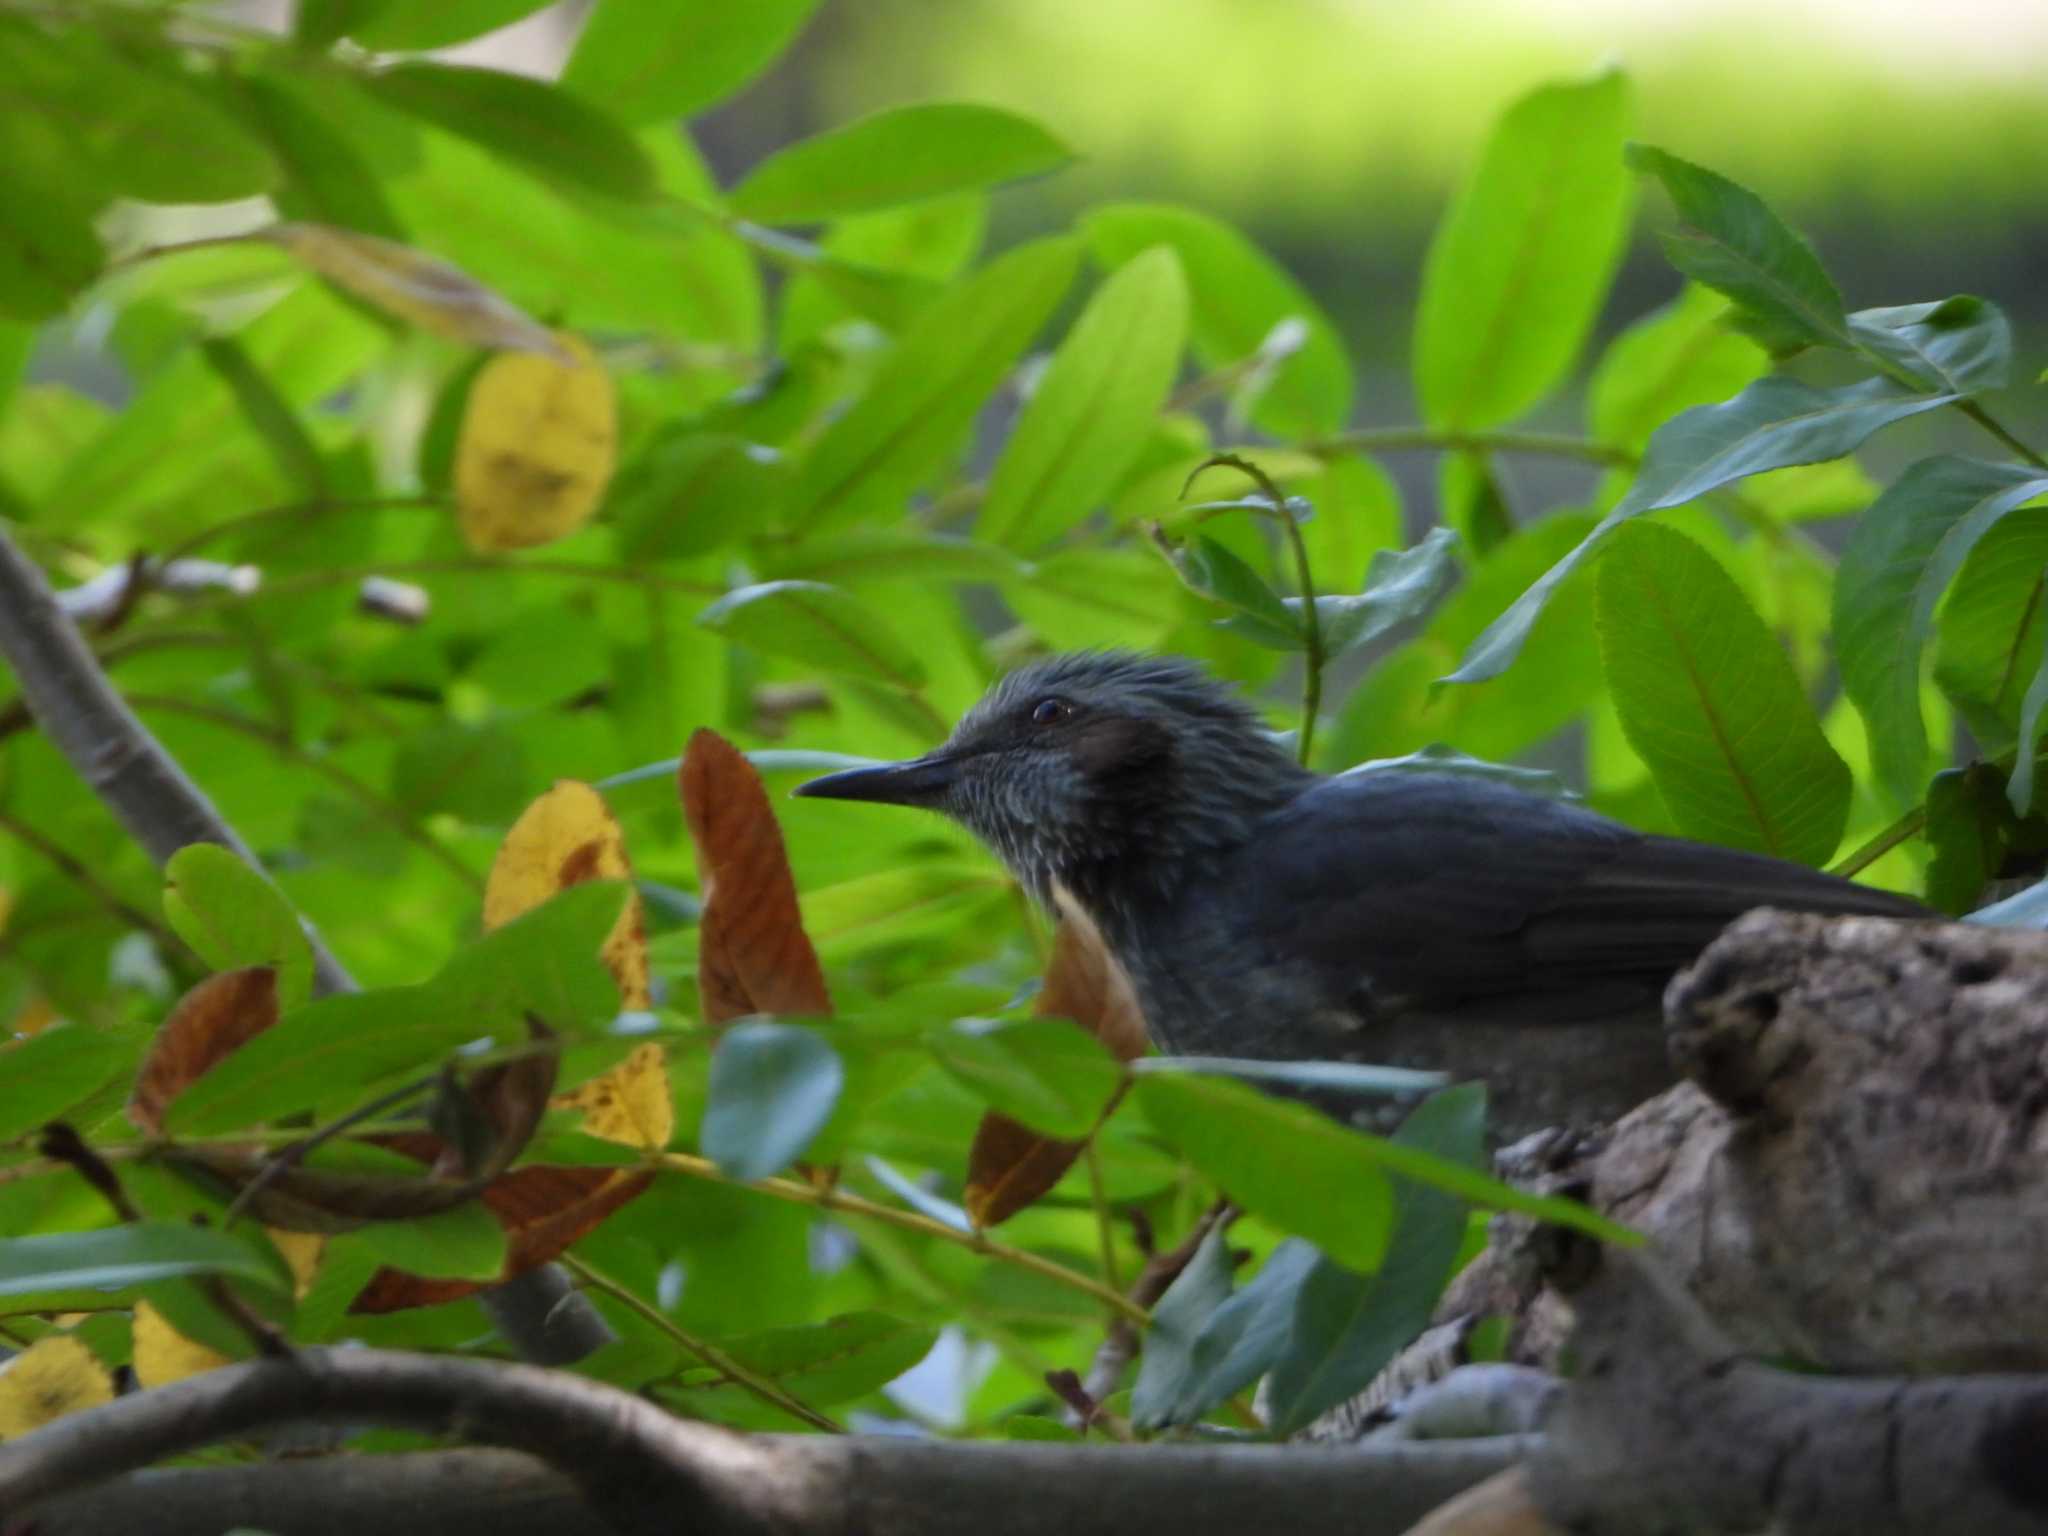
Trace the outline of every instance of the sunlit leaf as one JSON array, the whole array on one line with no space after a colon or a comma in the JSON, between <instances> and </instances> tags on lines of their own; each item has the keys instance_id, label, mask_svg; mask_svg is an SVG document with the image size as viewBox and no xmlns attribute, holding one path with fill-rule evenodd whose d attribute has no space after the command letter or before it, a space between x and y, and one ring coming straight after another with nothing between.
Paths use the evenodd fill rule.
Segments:
<instances>
[{"instance_id":1,"label":"sunlit leaf","mask_svg":"<svg viewBox=\"0 0 2048 1536\"><path fill-rule=\"evenodd\" d=\"M786 49L815 9L818 0L752 0L740 5L701 0L641 0L634 4L605 3L594 7L587 17L560 80L565 88L629 123L650 122L694 114L741 89Z\"/></svg>"},{"instance_id":2,"label":"sunlit leaf","mask_svg":"<svg viewBox=\"0 0 2048 1536\"><path fill-rule=\"evenodd\" d=\"M861 397L827 429L803 461L788 515L801 528L829 527L853 521L870 508L890 509L934 474L962 442L982 404L1044 324L1072 282L1080 251L1070 238L1029 243L1003 255L930 305L906 330Z\"/></svg>"},{"instance_id":3,"label":"sunlit leaf","mask_svg":"<svg viewBox=\"0 0 2048 1536\"><path fill-rule=\"evenodd\" d=\"M312 955L299 917L273 883L238 856L218 845L200 842L181 849L165 866L164 909L171 926L207 964L219 970L264 965L276 971L276 1007L289 1009L306 1000L312 987Z\"/></svg>"},{"instance_id":4,"label":"sunlit leaf","mask_svg":"<svg viewBox=\"0 0 2048 1536\"><path fill-rule=\"evenodd\" d=\"M80 1287L131 1288L182 1276L215 1275L289 1299L293 1283L289 1270L270 1249L246 1243L219 1230L176 1222L139 1222L96 1230L0 1239L0 1296Z\"/></svg>"},{"instance_id":5,"label":"sunlit leaf","mask_svg":"<svg viewBox=\"0 0 2048 1536\"><path fill-rule=\"evenodd\" d=\"M1620 158L1629 116L1629 84L1617 69L1582 83L1545 85L1520 100L1503 115L1483 149L1478 167L1443 220L1429 253L1417 309L1414 353L1417 396L1429 423L1463 431L1488 427L1517 418L1556 387L1568 372L1599 310L1625 242L1632 188Z\"/></svg>"},{"instance_id":6,"label":"sunlit leaf","mask_svg":"<svg viewBox=\"0 0 2048 1536\"><path fill-rule=\"evenodd\" d=\"M455 450L454 485L462 534L471 548L487 554L551 543L579 529L595 513L614 468L617 443L616 406L611 378L584 342L565 333L556 340L574 360L569 366L535 352L506 352L486 362L471 385Z\"/></svg>"},{"instance_id":7,"label":"sunlit leaf","mask_svg":"<svg viewBox=\"0 0 2048 1536\"><path fill-rule=\"evenodd\" d=\"M404 63L361 78L361 87L386 104L471 141L521 168L615 197L634 200L651 196L656 188L656 169L638 142L613 119L563 91L535 79L487 69L432 63ZM409 15L417 8L403 5L394 9Z\"/></svg>"},{"instance_id":8,"label":"sunlit leaf","mask_svg":"<svg viewBox=\"0 0 2048 1536\"><path fill-rule=\"evenodd\" d=\"M771 224L812 222L1002 183L1055 170L1071 159L1071 151L1036 122L999 108L961 103L935 103L888 110L784 147L755 167L730 194L730 207L740 216Z\"/></svg>"},{"instance_id":9,"label":"sunlit leaf","mask_svg":"<svg viewBox=\"0 0 2048 1536\"><path fill-rule=\"evenodd\" d=\"M1729 301L1705 286L1688 285L1675 300L1630 326L1610 343L1594 369L1587 391L1587 416L1591 433L1598 441L1640 452L1656 427L1686 409L1730 398L1768 370L1769 356L1753 341L1728 326Z\"/></svg>"},{"instance_id":10,"label":"sunlit leaf","mask_svg":"<svg viewBox=\"0 0 2048 1536\"><path fill-rule=\"evenodd\" d=\"M1269 366L1255 370L1247 385L1255 392L1249 419L1267 430L1288 436L1336 431L1349 414L1353 387L1350 365L1338 333L1322 309L1296 280L1234 227L1193 209L1161 204L1111 204L1090 210L1081 223L1097 263L1115 269L1162 243L1175 251L1187 280L1192 303L1190 339L1199 360L1216 370L1253 359L1282 327L1293 327L1300 340Z\"/></svg>"},{"instance_id":11,"label":"sunlit leaf","mask_svg":"<svg viewBox=\"0 0 2048 1536\"><path fill-rule=\"evenodd\" d=\"M0 1100L0 1144L23 1135L56 1118L109 1083L132 1059L131 1040L122 1034L74 1022L58 1027L24 1031L19 1017L0 1026L0 1030L25 1037L0 1040L0 1080L8 1085ZM4 912L0 912L0 929L4 929Z\"/></svg>"},{"instance_id":12,"label":"sunlit leaf","mask_svg":"<svg viewBox=\"0 0 2048 1536\"><path fill-rule=\"evenodd\" d=\"M1187 329L1188 287L1171 247L1156 247L1116 270L1098 290L1059 347L1016 424L995 469L976 527L981 538L1020 549L1038 548L1070 529L1103 499L1143 449L1145 431L1164 402L1178 369Z\"/></svg>"}]
</instances>

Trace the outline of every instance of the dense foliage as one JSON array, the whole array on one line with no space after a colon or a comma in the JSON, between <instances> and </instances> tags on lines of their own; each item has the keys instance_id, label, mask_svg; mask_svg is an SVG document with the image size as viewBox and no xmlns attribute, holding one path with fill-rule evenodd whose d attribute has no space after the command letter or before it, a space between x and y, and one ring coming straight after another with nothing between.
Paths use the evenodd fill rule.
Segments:
<instances>
[{"instance_id":1,"label":"dense foliage","mask_svg":"<svg viewBox=\"0 0 2048 1536\"><path fill-rule=\"evenodd\" d=\"M1191 207L1120 203L992 255L983 250L994 188L1061 169L1072 151L1037 124L985 106L907 106L791 144L720 189L678 125L763 70L804 24L812 1L599 0L558 84L416 58L537 8L533 0L303 0L288 38L112 0L68 11L0 4L0 529L51 574L122 694L260 855L274 887L210 848L156 870L16 700L0 706L0 1014L22 1038L0 1048L0 1232L0 1331L84 1384L128 1362L149 1383L250 1347L193 1277L224 1277L297 1339L502 1352L469 1289L559 1236L621 1341L580 1367L705 1417L782 1428L904 1416L979 1435L1065 1435L1049 1373L1084 1371L1145 1257L1190 1235L1220 1189L1248 1214L1204 1239L1156 1311L1134 1400L1111 1400L1115 1426L1247 1421L1242 1392L1266 1370L1282 1429L1344 1399L1413 1332L1505 1190L1478 1176L1483 1094L1448 1088L1378 1142L1214 1073L1124 1065L1058 1017L1107 1028L1100 991L1079 983L1045 925L985 854L936 820L781 797L805 773L927 748L1008 662L1043 649L1114 645L1190 653L1267 701L1318 768L1427 761L1529 776L1580 751L1589 801L1629 821L1883 879L1963 913L2048 846L2033 774L2048 688L2048 469L1983 403L2010 371L2007 323L1980 297L1850 311L1813 251L1748 191L1667 151L1630 144L1630 87L1619 73L1544 87L1507 109L1435 238L1417 311L1414 424L1357 426L1346 344L1296 281L1239 232ZM1585 359L1644 179L1664 192L1676 297ZM1984 456L1935 455L1877 486L1850 456L1875 433L1939 410L1978 424ZM1405 508L1379 454L1440 455L1437 515ZM1584 493L1537 506L1503 467L1526 458L1577 468ZM316 998L302 913L367 990ZM407 1091L457 1158L431 1181L408 1158ZM1523 428L1587 368L1582 434ZM289 1171L265 1155L309 1132L385 1131L378 1147L337 1137ZM1043 1199L991 1193L1062 1139ZM719 890L759 895L756 926L712 931ZM38 1141L60 1119L91 1152Z\"/></svg>"}]
</instances>

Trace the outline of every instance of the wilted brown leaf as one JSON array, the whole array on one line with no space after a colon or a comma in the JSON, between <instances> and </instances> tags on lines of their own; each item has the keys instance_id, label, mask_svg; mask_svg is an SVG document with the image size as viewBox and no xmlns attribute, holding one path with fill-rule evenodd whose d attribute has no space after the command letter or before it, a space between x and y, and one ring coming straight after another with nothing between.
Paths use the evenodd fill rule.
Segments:
<instances>
[{"instance_id":1,"label":"wilted brown leaf","mask_svg":"<svg viewBox=\"0 0 2048 1536\"><path fill-rule=\"evenodd\" d=\"M817 957L802 925L782 834L758 774L737 749L715 732L699 728L690 739L679 777L684 811L697 852L702 892L699 981L705 1023L715 1026L749 1014L820 1015L831 1013L831 1002Z\"/></svg>"},{"instance_id":2,"label":"wilted brown leaf","mask_svg":"<svg viewBox=\"0 0 2048 1536\"><path fill-rule=\"evenodd\" d=\"M126 1112L130 1122L148 1133L160 1132L165 1111L184 1089L249 1039L269 1028L278 1018L275 970L266 966L221 972L199 983L180 1000L157 1033L141 1067Z\"/></svg>"},{"instance_id":3,"label":"wilted brown leaf","mask_svg":"<svg viewBox=\"0 0 2048 1536\"><path fill-rule=\"evenodd\" d=\"M481 347L529 351L567 363L569 357L551 332L495 292L453 265L403 244L359 232L306 221L272 224L254 236L280 246L302 264L339 287L413 326Z\"/></svg>"},{"instance_id":4,"label":"wilted brown leaf","mask_svg":"<svg viewBox=\"0 0 2048 1536\"><path fill-rule=\"evenodd\" d=\"M1128 981L1089 924L1071 915L1059 925L1051 958L1034 1011L1041 1016L1067 1017L1088 1030L1121 1060L1130 1061L1143 1053L1146 1042L1144 1020ZM976 1227L993 1227L1034 1203L1054 1187L1083 1150L1085 1142L1051 1139L997 1112L989 1110L979 1124L971 1151L963 1204ZM1104 1118L1121 1098L1121 1090L1105 1109Z\"/></svg>"},{"instance_id":5,"label":"wilted brown leaf","mask_svg":"<svg viewBox=\"0 0 2048 1536\"><path fill-rule=\"evenodd\" d=\"M584 525L595 512L616 463L616 409L612 382L587 345L566 333L558 339L570 362L530 352L506 352L493 357L479 370L471 386L455 450L454 481L461 532L471 548L483 554L527 548L558 540Z\"/></svg>"}]
</instances>

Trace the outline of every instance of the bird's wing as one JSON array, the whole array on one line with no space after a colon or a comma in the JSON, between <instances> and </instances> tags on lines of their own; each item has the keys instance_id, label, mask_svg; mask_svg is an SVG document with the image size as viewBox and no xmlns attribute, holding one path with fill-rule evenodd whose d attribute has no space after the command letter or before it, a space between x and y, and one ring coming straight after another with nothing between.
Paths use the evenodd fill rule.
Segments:
<instances>
[{"instance_id":1,"label":"bird's wing","mask_svg":"<svg viewBox=\"0 0 2048 1536\"><path fill-rule=\"evenodd\" d=\"M1430 1013L1490 1013L1495 1002L1522 1016L1577 1016L1653 1006L1666 980L1739 914L1761 905L1834 913L1926 916L1919 904L1782 861L1698 843L1646 835L1576 806L1543 799L1466 775L1387 773L1345 775L1319 783L1267 821L1241 873L1255 896L1256 939L1273 952L1316 966L1333 996L1358 986L1363 1006Z\"/></svg>"}]
</instances>

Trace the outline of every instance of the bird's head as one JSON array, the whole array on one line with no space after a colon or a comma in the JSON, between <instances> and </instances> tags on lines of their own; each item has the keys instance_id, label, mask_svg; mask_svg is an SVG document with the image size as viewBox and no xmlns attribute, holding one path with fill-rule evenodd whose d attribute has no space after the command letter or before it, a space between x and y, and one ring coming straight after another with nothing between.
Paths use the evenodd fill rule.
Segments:
<instances>
[{"instance_id":1,"label":"bird's head","mask_svg":"<svg viewBox=\"0 0 2048 1536\"><path fill-rule=\"evenodd\" d=\"M981 838L1041 900L1050 901L1053 887L1112 889L1176 879L1192 860L1243 841L1256 817L1298 790L1306 777L1246 704L1188 662L1116 652L1057 656L1011 672L971 709L942 747L909 762L845 771L803 784L799 795L928 807L950 816Z\"/></svg>"}]
</instances>

